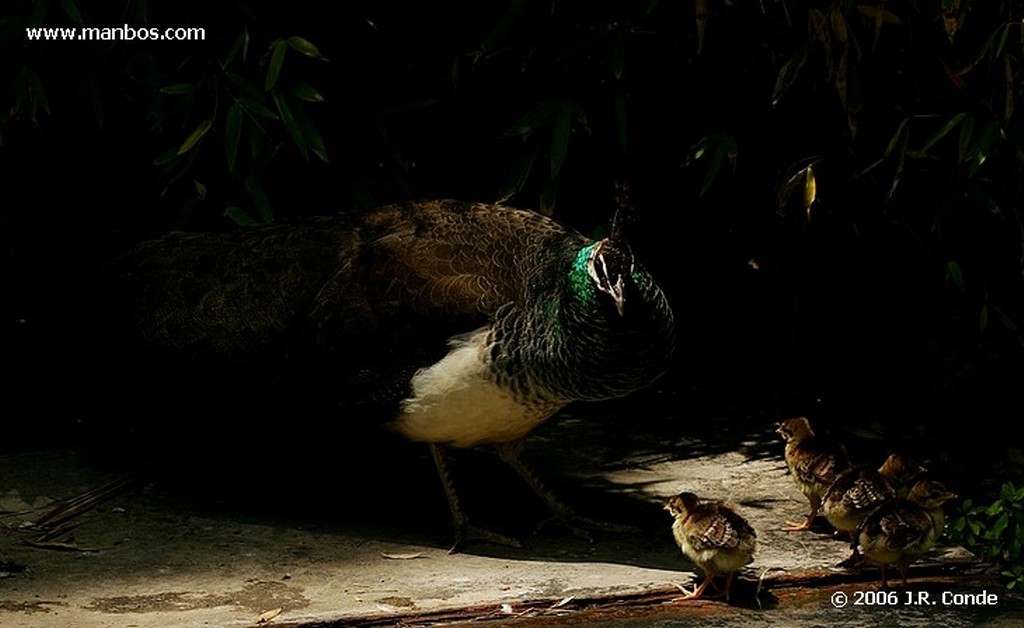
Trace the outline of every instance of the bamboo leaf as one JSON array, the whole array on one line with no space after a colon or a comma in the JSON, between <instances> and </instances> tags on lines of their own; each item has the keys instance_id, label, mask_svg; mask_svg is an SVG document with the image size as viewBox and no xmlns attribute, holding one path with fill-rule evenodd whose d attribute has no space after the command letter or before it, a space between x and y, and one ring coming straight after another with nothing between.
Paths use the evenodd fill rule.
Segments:
<instances>
[{"instance_id":1,"label":"bamboo leaf","mask_svg":"<svg viewBox=\"0 0 1024 628\"><path fill-rule=\"evenodd\" d=\"M772 101L772 106L777 106L785 94L795 81L800 71L803 67L809 55L811 40L808 39L796 50L794 54L782 67L779 72L773 92Z\"/></svg>"},{"instance_id":2,"label":"bamboo leaf","mask_svg":"<svg viewBox=\"0 0 1024 628\"><path fill-rule=\"evenodd\" d=\"M629 146L628 127L628 123L625 98L622 93L616 93L613 102L613 114L615 125L616 134L622 153L626 154Z\"/></svg>"},{"instance_id":3,"label":"bamboo leaf","mask_svg":"<svg viewBox=\"0 0 1024 628\"><path fill-rule=\"evenodd\" d=\"M177 154L181 155L192 149L199 142L212 126L212 122L208 119L204 119L197 126L187 138L186 138L178 149Z\"/></svg>"},{"instance_id":4,"label":"bamboo leaf","mask_svg":"<svg viewBox=\"0 0 1024 628\"><path fill-rule=\"evenodd\" d=\"M999 129L997 122L994 120L988 120L982 127L971 147L968 154L969 172L971 176L975 175L977 171L985 162L992 151Z\"/></svg>"},{"instance_id":5,"label":"bamboo leaf","mask_svg":"<svg viewBox=\"0 0 1024 628\"><path fill-rule=\"evenodd\" d=\"M28 67L22 66L19 69L15 77L14 89L15 97L15 109L19 114L23 114L26 108L29 91L29 84L31 71Z\"/></svg>"},{"instance_id":6,"label":"bamboo leaf","mask_svg":"<svg viewBox=\"0 0 1024 628\"><path fill-rule=\"evenodd\" d=\"M817 199L816 177L811 166L807 166L804 173L803 196L803 204L808 219L810 219L812 206Z\"/></svg>"},{"instance_id":7,"label":"bamboo leaf","mask_svg":"<svg viewBox=\"0 0 1024 628\"><path fill-rule=\"evenodd\" d=\"M224 137L224 141L225 153L228 164L228 171L233 172L235 168L241 136L242 126L242 106L237 101L230 106L226 115Z\"/></svg>"},{"instance_id":8,"label":"bamboo leaf","mask_svg":"<svg viewBox=\"0 0 1024 628\"><path fill-rule=\"evenodd\" d=\"M611 64L613 76L617 80L621 80L624 73L625 59L625 43L624 38L620 29L616 29L612 34L611 59Z\"/></svg>"},{"instance_id":9,"label":"bamboo leaf","mask_svg":"<svg viewBox=\"0 0 1024 628\"><path fill-rule=\"evenodd\" d=\"M137 19L140 24L148 24L148 0L135 0L136 12Z\"/></svg>"},{"instance_id":10,"label":"bamboo leaf","mask_svg":"<svg viewBox=\"0 0 1024 628\"><path fill-rule=\"evenodd\" d=\"M279 116L256 99L248 98L240 98L237 102L246 112L252 116L275 120L279 119Z\"/></svg>"},{"instance_id":11,"label":"bamboo leaf","mask_svg":"<svg viewBox=\"0 0 1024 628\"><path fill-rule=\"evenodd\" d=\"M168 164L178 157L177 149L171 148L163 151L153 158L153 164L157 166L162 166Z\"/></svg>"},{"instance_id":12,"label":"bamboo leaf","mask_svg":"<svg viewBox=\"0 0 1024 628\"><path fill-rule=\"evenodd\" d=\"M300 127L297 122L289 106L285 97L278 93L274 93L273 98L287 131L299 150L304 159L308 157L308 147Z\"/></svg>"},{"instance_id":13,"label":"bamboo leaf","mask_svg":"<svg viewBox=\"0 0 1024 628\"><path fill-rule=\"evenodd\" d=\"M715 146L711 157L708 171L705 177L704 182L698 196L702 198L716 178L726 155L726 146L724 142L718 141Z\"/></svg>"},{"instance_id":14,"label":"bamboo leaf","mask_svg":"<svg viewBox=\"0 0 1024 628\"><path fill-rule=\"evenodd\" d=\"M552 126L552 135L550 161L550 176L553 181L556 178L565 160L571 131L571 106L565 102L556 114Z\"/></svg>"},{"instance_id":15,"label":"bamboo leaf","mask_svg":"<svg viewBox=\"0 0 1024 628\"><path fill-rule=\"evenodd\" d=\"M488 55L494 51L504 40L522 16L526 0L512 0L507 11L503 14L498 23L491 31L484 40L475 55L477 59Z\"/></svg>"},{"instance_id":16,"label":"bamboo leaf","mask_svg":"<svg viewBox=\"0 0 1024 628\"><path fill-rule=\"evenodd\" d=\"M321 136L318 130L313 122L302 107L291 108L292 114L309 150L326 163L328 162L325 145Z\"/></svg>"},{"instance_id":17,"label":"bamboo leaf","mask_svg":"<svg viewBox=\"0 0 1024 628\"><path fill-rule=\"evenodd\" d=\"M963 275L960 265L955 260L948 260L946 269L947 277L952 284L961 292L965 292L965 287Z\"/></svg>"},{"instance_id":18,"label":"bamboo leaf","mask_svg":"<svg viewBox=\"0 0 1024 628\"><path fill-rule=\"evenodd\" d=\"M255 178L251 176L246 181L245 186L251 197L259 213L262 222L269 223L273 221L273 214L271 206L263 188Z\"/></svg>"},{"instance_id":19,"label":"bamboo leaf","mask_svg":"<svg viewBox=\"0 0 1024 628\"><path fill-rule=\"evenodd\" d=\"M702 50L708 16L707 0L695 0L695 18L698 43L697 52L698 56Z\"/></svg>"},{"instance_id":20,"label":"bamboo leaf","mask_svg":"<svg viewBox=\"0 0 1024 628\"><path fill-rule=\"evenodd\" d=\"M975 117L972 115L964 118L959 138L958 147L958 163L964 164L967 161L970 145L973 134L975 122Z\"/></svg>"},{"instance_id":21,"label":"bamboo leaf","mask_svg":"<svg viewBox=\"0 0 1024 628\"><path fill-rule=\"evenodd\" d=\"M549 100L539 104L533 109L518 120L511 128L500 136L499 139L517 136L528 136L537 129L542 127L549 123L557 113L561 104L556 100Z\"/></svg>"},{"instance_id":22,"label":"bamboo leaf","mask_svg":"<svg viewBox=\"0 0 1024 628\"><path fill-rule=\"evenodd\" d=\"M84 22L81 12L77 4L74 0L58 0L58 3L69 18L76 23L82 25Z\"/></svg>"},{"instance_id":23,"label":"bamboo leaf","mask_svg":"<svg viewBox=\"0 0 1024 628\"><path fill-rule=\"evenodd\" d=\"M193 93L196 87L191 83L178 83L161 87L159 90L160 93L171 95L184 95Z\"/></svg>"},{"instance_id":24,"label":"bamboo leaf","mask_svg":"<svg viewBox=\"0 0 1024 628\"><path fill-rule=\"evenodd\" d=\"M263 93L245 79L239 75L234 73L228 73L227 75L232 84L233 84L252 98L259 99L263 97Z\"/></svg>"},{"instance_id":25,"label":"bamboo leaf","mask_svg":"<svg viewBox=\"0 0 1024 628\"><path fill-rule=\"evenodd\" d=\"M306 56L317 59L325 60L316 46L312 43L304 38L296 36L287 38L287 45L296 51Z\"/></svg>"},{"instance_id":26,"label":"bamboo leaf","mask_svg":"<svg viewBox=\"0 0 1024 628\"><path fill-rule=\"evenodd\" d=\"M49 114L50 112L47 95L38 74L34 71L30 71L29 91L31 96L33 109L32 114L34 120L37 117L38 109L42 109L45 113Z\"/></svg>"},{"instance_id":27,"label":"bamboo leaf","mask_svg":"<svg viewBox=\"0 0 1024 628\"><path fill-rule=\"evenodd\" d=\"M519 154L518 158L514 159L505 176L500 188L500 197L505 200L513 198L521 192L540 153L540 144L533 144L530 148Z\"/></svg>"},{"instance_id":28,"label":"bamboo leaf","mask_svg":"<svg viewBox=\"0 0 1024 628\"><path fill-rule=\"evenodd\" d=\"M225 209L224 216L230 219L237 224L241 226L250 226L256 223L251 216L239 207L235 206L230 206Z\"/></svg>"},{"instance_id":29,"label":"bamboo leaf","mask_svg":"<svg viewBox=\"0 0 1024 628\"><path fill-rule=\"evenodd\" d=\"M309 102L323 102L325 99L316 89L303 81L297 80L292 85L289 91L292 95L301 100Z\"/></svg>"},{"instance_id":30,"label":"bamboo leaf","mask_svg":"<svg viewBox=\"0 0 1024 628\"><path fill-rule=\"evenodd\" d=\"M966 112L962 112L954 115L934 133L922 147L919 152L926 152L947 135L958 125L959 125L966 116Z\"/></svg>"},{"instance_id":31,"label":"bamboo leaf","mask_svg":"<svg viewBox=\"0 0 1024 628\"><path fill-rule=\"evenodd\" d=\"M285 54L288 48L288 44L287 40L279 39L272 44L272 52L265 79L264 86L265 91L271 91L274 87L279 77L284 60Z\"/></svg>"}]
</instances>

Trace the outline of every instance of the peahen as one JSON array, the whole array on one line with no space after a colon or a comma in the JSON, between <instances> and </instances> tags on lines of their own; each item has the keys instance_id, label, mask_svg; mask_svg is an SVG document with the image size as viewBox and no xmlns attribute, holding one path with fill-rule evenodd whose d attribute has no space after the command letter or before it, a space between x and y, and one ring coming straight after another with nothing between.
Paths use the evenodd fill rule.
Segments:
<instances>
[{"instance_id":1,"label":"peahen","mask_svg":"<svg viewBox=\"0 0 1024 628\"><path fill-rule=\"evenodd\" d=\"M570 515L518 460L519 443L528 433L571 401L617 398L648 385L668 369L674 346L673 314L663 293L637 261L616 227L609 238L593 241L535 212L499 206L443 200L389 205L365 213L315 217L298 223L255 227L224 234L174 233L136 246L114 264L116 298L130 297L117 322L121 330L146 349L195 362L213 357L227 364L264 359L313 357L321 376L325 372L347 411L373 416L388 429L408 439L429 443L446 489L456 531L456 549L470 537L500 538L467 523L452 486L440 446L467 447L492 443L559 515Z\"/></svg>"}]
</instances>

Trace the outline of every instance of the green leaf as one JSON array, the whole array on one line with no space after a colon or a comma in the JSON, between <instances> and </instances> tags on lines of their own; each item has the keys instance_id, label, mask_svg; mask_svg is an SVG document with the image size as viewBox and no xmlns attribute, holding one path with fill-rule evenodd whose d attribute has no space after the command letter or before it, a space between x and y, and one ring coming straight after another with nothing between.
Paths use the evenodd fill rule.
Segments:
<instances>
[{"instance_id":1,"label":"green leaf","mask_svg":"<svg viewBox=\"0 0 1024 628\"><path fill-rule=\"evenodd\" d=\"M227 75L229 80L237 87L254 99L259 99L263 98L263 93L245 79L239 75L234 73L228 73Z\"/></svg>"},{"instance_id":2,"label":"green leaf","mask_svg":"<svg viewBox=\"0 0 1024 628\"><path fill-rule=\"evenodd\" d=\"M168 164L178 157L179 154L177 149L171 148L163 151L156 156L153 160L153 164L157 166L162 166Z\"/></svg>"},{"instance_id":3,"label":"green leaf","mask_svg":"<svg viewBox=\"0 0 1024 628\"><path fill-rule=\"evenodd\" d=\"M289 91L292 95L301 100L309 102L323 102L325 99L316 89L303 81L297 80L292 85Z\"/></svg>"},{"instance_id":4,"label":"green leaf","mask_svg":"<svg viewBox=\"0 0 1024 628\"><path fill-rule=\"evenodd\" d=\"M977 135L968 152L967 157L969 172L971 176L975 175L977 171L985 162L992 151L994 143L998 135L999 129L998 123L994 120L987 120Z\"/></svg>"},{"instance_id":5,"label":"green leaf","mask_svg":"<svg viewBox=\"0 0 1024 628\"><path fill-rule=\"evenodd\" d=\"M194 181L194 185L198 196L200 200L205 200L208 190L204 184L199 181Z\"/></svg>"},{"instance_id":6,"label":"green leaf","mask_svg":"<svg viewBox=\"0 0 1024 628\"><path fill-rule=\"evenodd\" d=\"M571 107L567 102L563 104L555 116L552 127L552 134L550 160L550 176L553 181L556 178L565 160L571 131Z\"/></svg>"},{"instance_id":7,"label":"green leaf","mask_svg":"<svg viewBox=\"0 0 1024 628\"><path fill-rule=\"evenodd\" d=\"M972 135L973 135L975 120L973 115L964 118L959 138L958 147L958 163L965 163L967 156Z\"/></svg>"},{"instance_id":8,"label":"green leaf","mask_svg":"<svg viewBox=\"0 0 1024 628\"><path fill-rule=\"evenodd\" d=\"M317 59L325 60L316 46L302 37L294 36L288 38L287 41L288 46L294 50L306 56Z\"/></svg>"},{"instance_id":9,"label":"green leaf","mask_svg":"<svg viewBox=\"0 0 1024 628\"><path fill-rule=\"evenodd\" d=\"M221 68L225 69L231 65L239 54L242 53L247 32L243 32L236 37L224 60L221 64Z\"/></svg>"},{"instance_id":10,"label":"green leaf","mask_svg":"<svg viewBox=\"0 0 1024 628\"><path fill-rule=\"evenodd\" d=\"M15 78L14 88L15 98L15 109L21 114L25 113L29 89L29 82L32 71L27 67L23 66L19 68Z\"/></svg>"},{"instance_id":11,"label":"green leaf","mask_svg":"<svg viewBox=\"0 0 1024 628\"><path fill-rule=\"evenodd\" d=\"M226 115L224 137L224 141L225 153L228 164L228 171L233 172L235 168L242 127L242 106L237 101L230 106Z\"/></svg>"},{"instance_id":12,"label":"green leaf","mask_svg":"<svg viewBox=\"0 0 1024 628\"><path fill-rule=\"evenodd\" d=\"M296 120L287 102L285 97L278 93L274 93L273 97L279 113L284 124L291 138L298 148L303 158L307 158L308 148L301 129Z\"/></svg>"},{"instance_id":13,"label":"green leaf","mask_svg":"<svg viewBox=\"0 0 1024 628\"><path fill-rule=\"evenodd\" d=\"M808 39L796 50L794 54L782 67L779 72L773 92L772 99L772 107L777 106L785 94L795 81L800 71L806 62L811 48L812 39Z\"/></svg>"},{"instance_id":14,"label":"green leaf","mask_svg":"<svg viewBox=\"0 0 1024 628\"><path fill-rule=\"evenodd\" d=\"M76 23L80 25L84 23L82 16L77 4L74 0L58 0L58 3L69 18Z\"/></svg>"},{"instance_id":15,"label":"green leaf","mask_svg":"<svg viewBox=\"0 0 1024 628\"><path fill-rule=\"evenodd\" d=\"M616 93L613 102L613 116L615 123L615 129L621 152L626 155L629 146L628 139L628 122L625 99L623 93Z\"/></svg>"},{"instance_id":16,"label":"green leaf","mask_svg":"<svg viewBox=\"0 0 1024 628\"><path fill-rule=\"evenodd\" d=\"M279 116L259 101L251 98L240 98L237 102L244 108L246 112L252 116L275 120L279 119Z\"/></svg>"},{"instance_id":17,"label":"green leaf","mask_svg":"<svg viewBox=\"0 0 1024 628\"><path fill-rule=\"evenodd\" d=\"M616 29L612 34L611 64L613 75L616 80L621 80L624 73L625 59L625 41L621 29Z\"/></svg>"},{"instance_id":18,"label":"green leaf","mask_svg":"<svg viewBox=\"0 0 1024 628\"><path fill-rule=\"evenodd\" d=\"M225 209L224 216L230 219L240 226L250 226L256 224L256 221L247 213L237 206L230 206Z\"/></svg>"},{"instance_id":19,"label":"green leaf","mask_svg":"<svg viewBox=\"0 0 1024 628\"><path fill-rule=\"evenodd\" d=\"M209 130L212 126L212 122L208 119L203 119L187 138L183 142L177 151L177 155L182 155L192 149L202 138Z\"/></svg>"},{"instance_id":20,"label":"green leaf","mask_svg":"<svg viewBox=\"0 0 1024 628\"><path fill-rule=\"evenodd\" d=\"M965 292L964 280L961 268L957 262L953 260L948 260L946 269L948 278L959 291ZM996 507L995 503L990 509ZM989 514L994 514L990 512Z\"/></svg>"},{"instance_id":21,"label":"green leaf","mask_svg":"<svg viewBox=\"0 0 1024 628\"><path fill-rule=\"evenodd\" d=\"M290 110L309 150L326 163L328 162L325 145L321 136L315 125L302 106L291 108Z\"/></svg>"},{"instance_id":22,"label":"green leaf","mask_svg":"<svg viewBox=\"0 0 1024 628\"><path fill-rule=\"evenodd\" d=\"M501 198L508 199L515 197L521 192L540 153L540 145L535 143L528 149L517 154L509 168L501 184L499 191Z\"/></svg>"},{"instance_id":23,"label":"green leaf","mask_svg":"<svg viewBox=\"0 0 1024 628\"><path fill-rule=\"evenodd\" d=\"M265 91L271 91L278 80L288 46L288 41L283 39L278 39L272 45L272 52L265 79L264 87Z\"/></svg>"},{"instance_id":24,"label":"green leaf","mask_svg":"<svg viewBox=\"0 0 1024 628\"><path fill-rule=\"evenodd\" d=\"M265 192L262 187L256 179L250 176L246 181L246 188L253 200L261 219L265 223L269 223L273 221L273 214L271 206Z\"/></svg>"},{"instance_id":25,"label":"green leaf","mask_svg":"<svg viewBox=\"0 0 1024 628\"><path fill-rule=\"evenodd\" d=\"M488 55L498 48L505 39L522 16L526 2L525 0L513 0L509 4L508 10L503 14L498 23L491 31L484 40L475 55L478 58Z\"/></svg>"},{"instance_id":26,"label":"green leaf","mask_svg":"<svg viewBox=\"0 0 1024 628\"><path fill-rule=\"evenodd\" d=\"M922 147L919 152L926 152L947 135L967 116L966 112L962 112L954 115L934 133Z\"/></svg>"},{"instance_id":27,"label":"green leaf","mask_svg":"<svg viewBox=\"0 0 1024 628\"><path fill-rule=\"evenodd\" d=\"M171 95L184 95L194 93L196 87L191 83L178 83L161 87L159 90L160 93Z\"/></svg>"},{"instance_id":28,"label":"green leaf","mask_svg":"<svg viewBox=\"0 0 1024 628\"><path fill-rule=\"evenodd\" d=\"M547 125L559 111L562 105L561 101L555 100L548 100L539 104L526 114L519 119L512 127L497 139L519 136L529 136L537 129Z\"/></svg>"},{"instance_id":29,"label":"green leaf","mask_svg":"<svg viewBox=\"0 0 1024 628\"><path fill-rule=\"evenodd\" d=\"M1004 512L995 522L987 535L989 539L995 541L999 540L1004 530L1006 529L1010 522L1009 513Z\"/></svg>"}]
</instances>

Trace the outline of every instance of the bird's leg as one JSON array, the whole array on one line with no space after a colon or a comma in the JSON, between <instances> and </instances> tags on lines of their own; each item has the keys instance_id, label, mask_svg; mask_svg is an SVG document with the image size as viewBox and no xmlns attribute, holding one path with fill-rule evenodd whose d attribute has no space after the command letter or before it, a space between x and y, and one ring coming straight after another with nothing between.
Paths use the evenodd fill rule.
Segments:
<instances>
[{"instance_id":1,"label":"bird's leg","mask_svg":"<svg viewBox=\"0 0 1024 628\"><path fill-rule=\"evenodd\" d=\"M786 522L788 527L782 529L785 531L789 531L793 532L810 530L817 515L820 509L821 503L820 499L813 496L810 497L811 511L803 523L790 522Z\"/></svg>"},{"instance_id":2,"label":"bird's leg","mask_svg":"<svg viewBox=\"0 0 1024 628\"><path fill-rule=\"evenodd\" d=\"M455 541L448 553L458 553L468 540L477 540L520 548L524 547L523 543L519 540L488 529L470 524L460 504L459 499L450 475L450 471L444 453L439 445L431 443L429 447L446 494L451 514L455 537Z\"/></svg>"},{"instance_id":3,"label":"bird's leg","mask_svg":"<svg viewBox=\"0 0 1024 628\"><path fill-rule=\"evenodd\" d=\"M730 602L730 593L733 580L735 572L729 572L726 576L724 587L722 592L726 602Z\"/></svg>"},{"instance_id":4,"label":"bird's leg","mask_svg":"<svg viewBox=\"0 0 1024 628\"><path fill-rule=\"evenodd\" d=\"M849 545L851 552L850 556L849 556L838 564L838 566L849 568L854 568L860 566L863 562L863 557L860 551L856 531L849 532L850 543Z\"/></svg>"},{"instance_id":5,"label":"bird's leg","mask_svg":"<svg viewBox=\"0 0 1024 628\"><path fill-rule=\"evenodd\" d=\"M687 601L697 599L702 597L705 590L712 583L717 573L713 568L706 572L705 578L701 584L695 588L693 592L688 592L680 585L676 584L675 586L681 590L685 594L683 597L674 599L673 601Z\"/></svg>"},{"instance_id":6,"label":"bird's leg","mask_svg":"<svg viewBox=\"0 0 1024 628\"><path fill-rule=\"evenodd\" d=\"M576 514L572 509L563 502L538 479L531 469L525 465L520 458L522 450L522 441L507 442L496 445L500 458L514 469L546 504L553 513L552 517L538 524L539 529L554 519L566 527L574 534L592 542L592 537L587 528L615 532L625 532L634 531L631 527L596 521Z\"/></svg>"}]
</instances>

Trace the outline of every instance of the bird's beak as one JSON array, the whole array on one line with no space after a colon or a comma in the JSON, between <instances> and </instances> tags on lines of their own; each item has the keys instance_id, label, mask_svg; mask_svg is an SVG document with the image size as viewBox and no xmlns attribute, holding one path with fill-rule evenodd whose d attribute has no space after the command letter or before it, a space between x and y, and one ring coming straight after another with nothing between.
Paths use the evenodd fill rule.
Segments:
<instances>
[{"instance_id":1,"label":"bird's beak","mask_svg":"<svg viewBox=\"0 0 1024 628\"><path fill-rule=\"evenodd\" d=\"M615 284L611 287L611 291L610 293L614 301L618 313L620 317L624 317L625 288L623 278L620 276Z\"/></svg>"}]
</instances>

